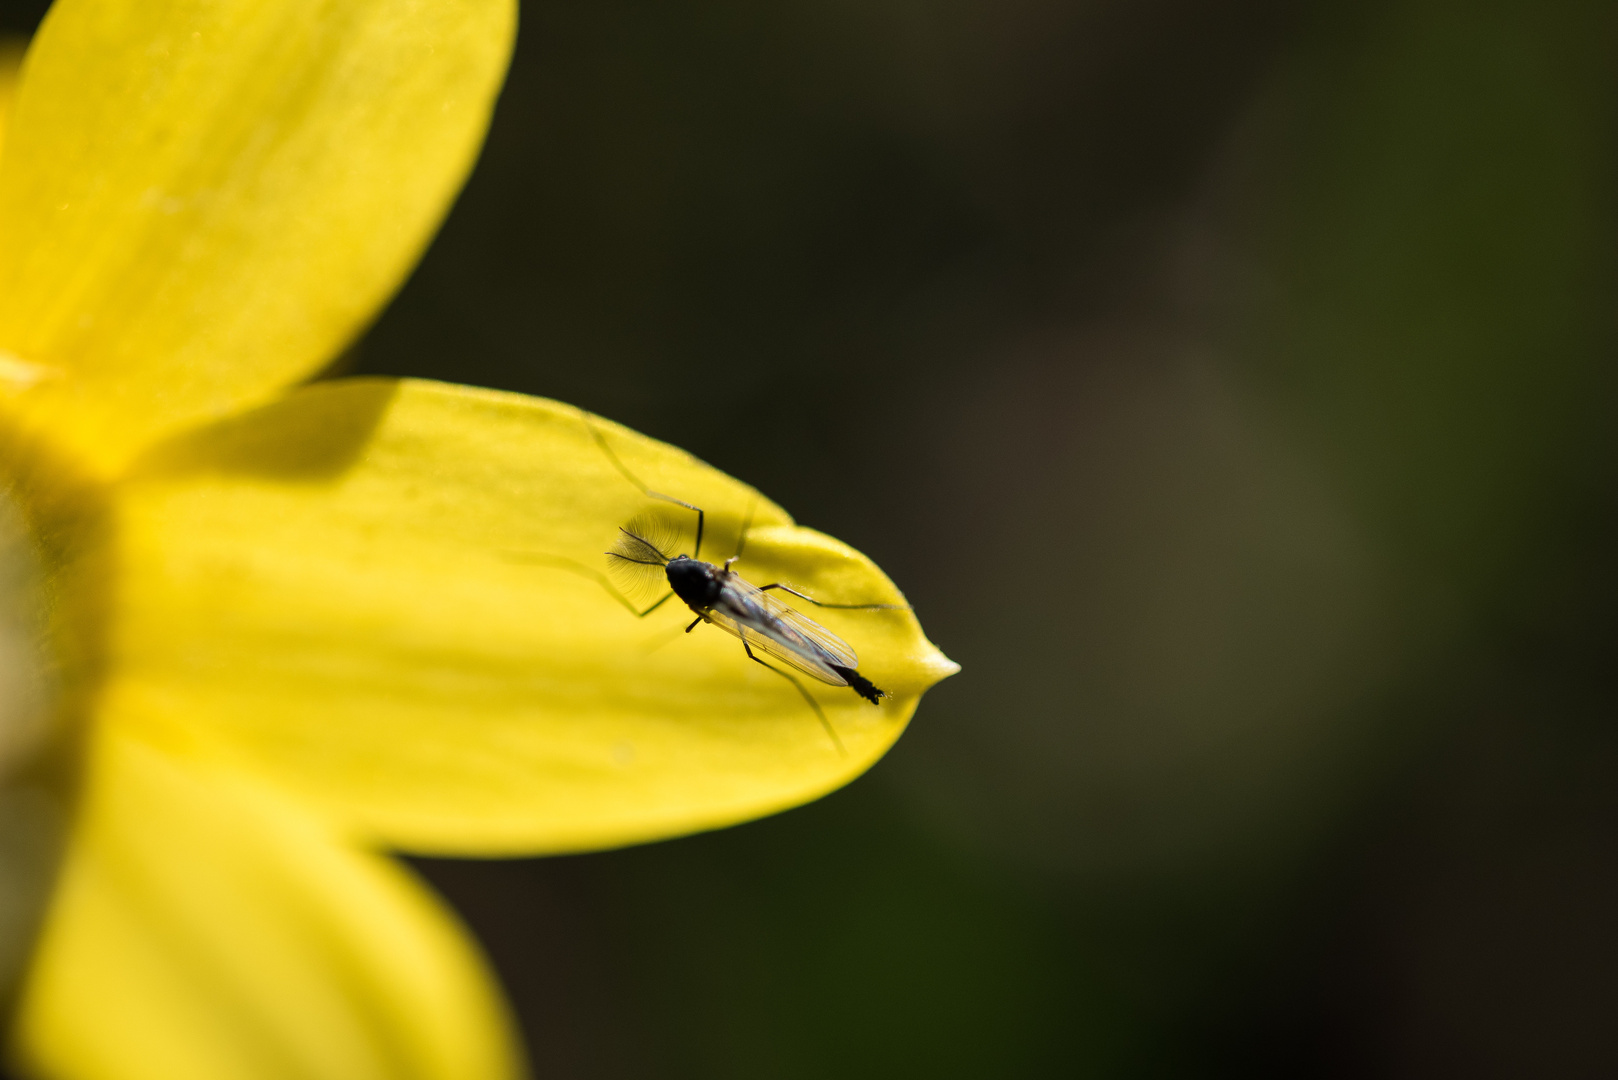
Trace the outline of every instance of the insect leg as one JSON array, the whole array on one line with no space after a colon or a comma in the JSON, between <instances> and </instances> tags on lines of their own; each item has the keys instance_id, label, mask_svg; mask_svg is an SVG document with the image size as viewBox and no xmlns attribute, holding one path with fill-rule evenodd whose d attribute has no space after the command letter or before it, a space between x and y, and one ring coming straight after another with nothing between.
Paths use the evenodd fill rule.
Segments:
<instances>
[{"instance_id":1,"label":"insect leg","mask_svg":"<svg viewBox=\"0 0 1618 1080\"><path fill-rule=\"evenodd\" d=\"M766 591L779 589L815 605L821 607L837 609L851 609L874 610L882 609L903 610L911 610L909 605L880 603L862 604L839 604L823 602L814 599L783 583L773 583L768 585L760 586L760 591Z\"/></svg>"},{"instance_id":2,"label":"insect leg","mask_svg":"<svg viewBox=\"0 0 1618 1080\"><path fill-rule=\"evenodd\" d=\"M699 558L705 525L705 515L702 509L682 500L652 490L630 471L612 449L604 436L591 421L590 414L581 408L580 413L586 426L600 447L619 472L633 485L648 497L674 504L697 513L697 526L692 558Z\"/></svg>"},{"instance_id":3,"label":"insect leg","mask_svg":"<svg viewBox=\"0 0 1618 1080\"><path fill-rule=\"evenodd\" d=\"M671 590L647 608L636 613L638 618L644 618L655 610L675 595Z\"/></svg>"},{"instance_id":4,"label":"insect leg","mask_svg":"<svg viewBox=\"0 0 1618 1080\"><path fill-rule=\"evenodd\" d=\"M846 748L825 715L821 707L797 678L765 662L753 653L747 641L743 639L744 650L749 658L777 674L789 680L797 689L810 706L841 756L847 757Z\"/></svg>"},{"instance_id":5,"label":"insect leg","mask_svg":"<svg viewBox=\"0 0 1618 1080\"><path fill-rule=\"evenodd\" d=\"M747 513L738 536L736 549L734 555L726 564L727 569L731 563L740 559L743 553L747 539L754 517L758 497L756 493L749 500Z\"/></svg>"},{"instance_id":6,"label":"insect leg","mask_svg":"<svg viewBox=\"0 0 1618 1080\"><path fill-rule=\"evenodd\" d=\"M549 565L590 578L598 583L618 602L638 618L646 617L675 595L671 590L645 609L640 609L614 585L606 575L567 557L532 554L513 553L508 556L515 561L536 562Z\"/></svg>"},{"instance_id":7,"label":"insect leg","mask_svg":"<svg viewBox=\"0 0 1618 1080\"><path fill-rule=\"evenodd\" d=\"M685 628L685 633L689 634L703 621L703 617L701 615L690 624L690 625Z\"/></svg>"}]
</instances>

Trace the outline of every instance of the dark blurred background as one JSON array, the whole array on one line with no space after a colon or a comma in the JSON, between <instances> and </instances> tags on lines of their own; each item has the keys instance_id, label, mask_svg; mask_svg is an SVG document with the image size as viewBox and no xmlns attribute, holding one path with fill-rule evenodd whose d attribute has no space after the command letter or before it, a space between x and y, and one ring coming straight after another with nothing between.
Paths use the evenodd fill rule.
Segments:
<instances>
[{"instance_id":1,"label":"dark blurred background","mask_svg":"<svg viewBox=\"0 0 1618 1080\"><path fill-rule=\"evenodd\" d=\"M908 592L932 638L965 669L926 696L909 733L867 777L817 804L737 829L620 852L516 862L419 861L489 949L520 1014L538 1077L601 1080L916 1077L1613 1077L1618 1067L1618 404L1613 375L1618 247L1618 6L1571 0L1375 0L1352 4L1240 0L526 0L518 51L482 162L425 262L350 358L352 370L498 386L574 402L690 450L871 555ZM6 4L12 29L44 7Z\"/></svg>"}]
</instances>

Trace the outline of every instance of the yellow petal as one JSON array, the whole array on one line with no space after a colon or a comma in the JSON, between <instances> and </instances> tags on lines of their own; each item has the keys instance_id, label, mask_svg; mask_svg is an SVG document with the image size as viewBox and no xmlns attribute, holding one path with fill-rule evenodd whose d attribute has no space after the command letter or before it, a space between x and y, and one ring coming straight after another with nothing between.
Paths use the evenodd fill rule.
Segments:
<instances>
[{"instance_id":1,"label":"yellow petal","mask_svg":"<svg viewBox=\"0 0 1618 1080\"><path fill-rule=\"evenodd\" d=\"M79 1080L316 1080L498 1080L519 1072L500 1004L484 969L447 913L403 870L386 859L345 849L278 799L227 775L202 773L111 731L98 746L69 857L13 1024L13 1049L35 1074Z\"/></svg>"},{"instance_id":2,"label":"yellow petal","mask_svg":"<svg viewBox=\"0 0 1618 1080\"><path fill-rule=\"evenodd\" d=\"M38 430L69 441L97 467L112 467L156 434L257 400L321 367L370 319L416 261L476 155L505 67L514 28L514 0L58 0L30 49L0 169L0 360L31 377L12 381L21 409Z\"/></svg>"},{"instance_id":3,"label":"yellow petal","mask_svg":"<svg viewBox=\"0 0 1618 1080\"><path fill-rule=\"evenodd\" d=\"M0 37L0 152L3 152L6 131L13 102L21 63L27 43L14 38Z\"/></svg>"},{"instance_id":4,"label":"yellow petal","mask_svg":"<svg viewBox=\"0 0 1618 1080\"><path fill-rule=\"evenodd\" d=\"M897 739L927 687L956 668L927 641L909 610L811 611L860 652L860 670L893 696L877 707L845 688L807 683L848 752L842 755L794 687L745 656L739 642L709 625L681 634L692 614L674 601L640 621L595 581L622 522L656 506L617 471L578 410L539 399L433 383L359 380L312 385L259 412L161 447L120 485L116 515L121 536L102 716L203 761L218 755L260 771L368 836L415 851L543 852L611 846L736 822L808 800L849 781ZM728 556L750 509L755 524L739 567L756 585L787 578L811 596L835 602L901 602L897 589L869 560L829 537L799 527L752 490L675 449L596 420L622 461L656 489L706 508L705 556ZM692 513L663 506L691 540Z\"/></svg>"}]
</instances>

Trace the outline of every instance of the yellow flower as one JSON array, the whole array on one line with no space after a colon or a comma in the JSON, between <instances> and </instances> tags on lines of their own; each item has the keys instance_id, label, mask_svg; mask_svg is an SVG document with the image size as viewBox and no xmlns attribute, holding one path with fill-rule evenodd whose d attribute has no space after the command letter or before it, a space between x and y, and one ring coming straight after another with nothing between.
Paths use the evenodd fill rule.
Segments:
<instances>
[{"instance_id":1,"label":"yellow flower","mask_svg":"<svg viewBox=\"0 0 1618 1080\"><path fill-rule=\"evenodd\" d=\"M7 774L57 777L73 801L71 831L12 1020L11 1050L31 1073L62 1078L491 1078L521 1071L506 1016L486 969L450 914L383 850L490 855L595 849L721 826L809 800L860 774L896 740L926 687L954 670L906 610L826 612L822 620L861 649L864 670L893 695L879 707L822 686L818 697L847 750L840 754L795 690L712 629L684 637L675 604L637 622L591 576L621 522L652 504L612 464L597 436L651 486L707 508L711 552L727 554L752 514L745 564L753 581L786 578L813 596L897 602L898 590L867 560L682 452L549 401L433 383L361 379L302 385L362 329L416 260L475 157L505 66L515 23L513 0L59 0L24 61L0 156L0 419L8 484L40 555L58 697L55 743Z\"/></svg>"}]
</instances>

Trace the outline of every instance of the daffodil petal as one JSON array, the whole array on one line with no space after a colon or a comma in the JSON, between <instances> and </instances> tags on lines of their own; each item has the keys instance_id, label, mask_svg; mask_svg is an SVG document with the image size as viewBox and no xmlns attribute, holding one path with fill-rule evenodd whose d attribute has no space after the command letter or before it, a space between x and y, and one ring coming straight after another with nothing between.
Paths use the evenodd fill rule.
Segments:
<instances>
[{"instance_id":1,"label":"daffodil petal","mask_svg":"<svg viewBox=\"0 0 1618 1080\"><path fill-rule=\"evenodd\" d=\"M12 38L0 37L0 153L3 153L6 132L13 102L21 63L25 49L25 42Z\"/></svg>"},{"instance_id":2,"label":"daffodil petal","mask_svg":"<svg viewBox=\"0 0 1618 1080\"><path fill-rule=\"evenodd\" d=\"M254 402L326 365L376 312L416 261L475 158L506 66L515 20L513 0L57 0L28 53L0 169L0 390L39 432L65 441L103 472L160 433ZM5 381L12 368L29 376Z\"/></svg>"},{"instance_id":3,"label":"daffodil petal","mask_svg":"<svg viewBox=\"0 0 1618 1080\"><path fill-rule=\"evenodd\" d=\"M337 846L328 834L266 791L223 773L208 774L110 730L100 741L70 852L13 1024L13 1051L35 1075L92 1080L500 1080L521 1072L499 998L465 937L438 903L391 860Z\"/></svg>"},{"instance_id":4,"label":"daffodil petal","mask_svg":"<svg viewBox=\"0 0 1618 1080\"><path fill-rule=\"evenodd\" d=\"M956 669L924 637L910 610L807 610L859 650L860 671L892 695L880 705L806 679L846 754L787 680L748 660L739 641L708 625L682 634L693 615L673 600L641 620L616 601L599 578L619 525L648 508L661 511L693 541L694 513L649 499L619 472L596 435L648 486L706 509L704 556L719 560L733 552L745 517L754 522L740 569L757 585L786 579L811 596L834 602L903 603L897 588L867 559L831 538L799 527L753 490L675 449L551 401L434 383L356 380L303 387L278 404L158 448L118 486L118 589L109 634L110 671L99 709L111 721L206 759L216 754L268 776L366 836L410 851L536 853L612 846L737 822L814 798L861 773L899 737L925 688Z\"/></svg>"}]
</instances>

